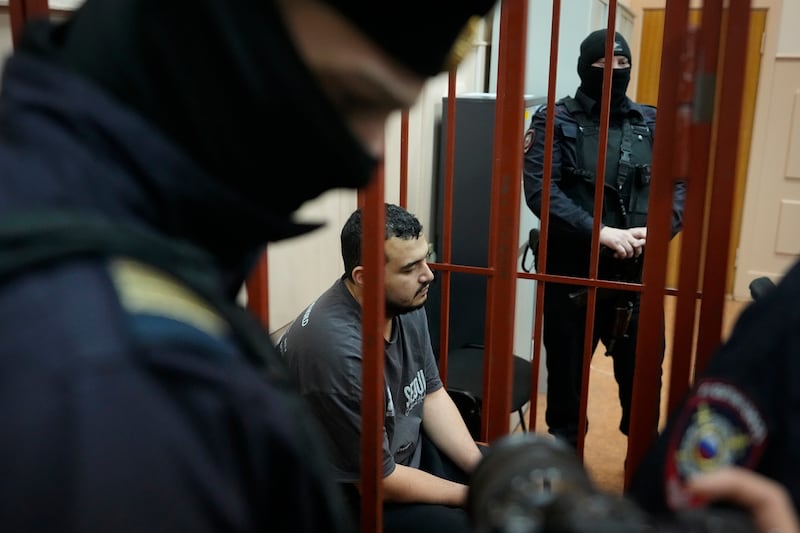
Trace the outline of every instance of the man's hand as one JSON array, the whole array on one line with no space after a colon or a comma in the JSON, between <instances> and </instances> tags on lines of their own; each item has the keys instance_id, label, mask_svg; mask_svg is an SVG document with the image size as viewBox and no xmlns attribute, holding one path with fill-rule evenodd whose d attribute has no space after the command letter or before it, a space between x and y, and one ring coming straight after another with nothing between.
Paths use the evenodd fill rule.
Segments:
<instances>
[{"instance_id":1,"label":"man's hand","mask_svg":"<svg viewBox=\"0 0 800 533\"><path fill-rule=\"evenodd\" d=\"M647 228L643 227L639 227L627 229L621 229L608 226L603 226L600 231L600 244L607 247L614 253L614 257L618 259L625 259L638 257L642 254L646 241Z\"/></svg>"},{"instance_id":2,"label":"man's hand","mask_svg":"<svg viewBox=\"0 0 800 533\"><path fill-rule=\"evenodd\" d=\"M460 484L434 475L419 469L402 465L396 465L394 471L384 478L382 482L384 501L399 503L424 503L463 507L467 504L468 490L467 485Z\"/></svg>"},{"instance_id":3,"label":"man's hand","mask_svg":"<svg viewBox=\"0 0 800 533\"><path fill-rule=\"evenodd\" d=\"M709 473L694 476L688 480L687 489L694 497L712 501L725 501L739 505L749 512L759 532L799 533L800 528L795 510L786 488L775 481L753 471L737 467L726 467Z\"/></svg>"}]
</instances>

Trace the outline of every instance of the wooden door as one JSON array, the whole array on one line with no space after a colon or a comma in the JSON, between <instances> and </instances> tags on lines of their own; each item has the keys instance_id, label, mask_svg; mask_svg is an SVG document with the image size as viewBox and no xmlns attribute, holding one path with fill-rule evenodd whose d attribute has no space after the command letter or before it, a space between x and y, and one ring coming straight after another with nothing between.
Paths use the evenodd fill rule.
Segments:
<instances>
[{"instance_id":1,"label":"wooden door","mask_svg":"<svg viewBox=\"0 0 800 533\"><path fill-rule=\"evenodd\" d=\"M751 14L749 27L742 115L736 176L736 188L731 225L731 243L728 263L726 293L731 294L733 290L736 254L740 237L741 222L756 96L761 57L763 36L766 20L766 9L754 9ZM643 14L640 58L638 62L639 71L636 101L652 105L657 105L665 13L663 9L645 9ZM671 242L667 275L667 286L676 287L678 278L679 254L681 233ZM690 13L690 21L699 22L701 11L693 8ZM725 14L723 14L723 30L725 26Z\"/></svg>"}]
</instances>

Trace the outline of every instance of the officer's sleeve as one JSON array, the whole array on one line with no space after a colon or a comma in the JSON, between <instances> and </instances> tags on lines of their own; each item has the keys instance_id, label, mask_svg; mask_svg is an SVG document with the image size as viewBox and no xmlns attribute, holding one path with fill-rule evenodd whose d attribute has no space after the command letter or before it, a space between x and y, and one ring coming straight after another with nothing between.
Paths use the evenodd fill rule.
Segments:
<instances>
[{"instance_id":1,"label":"officer's sleeve","mask_svg":"<svg viewBox=\"0 0 800 533\"><path fill-rule=\"evenodd\" d=\"M542 195L544 179L545 136L546 130L546 107L542 107L533 116L530 127L525 135L524 146L523 184L525 193L526 203L536 216L541 218ZM552 171L549 204L549 209L552 222L587 235L591 236L593 225L593 217L569 198L561 188L562 148L561 144L563 140L559 134L559 121L556 119L552 153Z\"/></svg>"}]
</instances>

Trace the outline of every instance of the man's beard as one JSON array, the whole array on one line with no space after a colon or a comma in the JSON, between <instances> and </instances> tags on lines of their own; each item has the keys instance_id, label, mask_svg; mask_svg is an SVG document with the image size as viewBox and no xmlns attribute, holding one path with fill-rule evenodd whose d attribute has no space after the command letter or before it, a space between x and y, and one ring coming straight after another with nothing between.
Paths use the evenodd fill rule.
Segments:
<instances>
[{"instance_id":1,"label":"man's beard","mask_svg":"<svg viewBox=\"0 0 800 533\"><path fill-rule=\"evenodd\" d=\"M410 305L392 300L387 298L385 306L385 313L387 318L390 318L415 311L423 307L427 299L418 304ZM430 286L430 284L426 284L417 291L415 297L426 288Z\"/></svg>"}]
</instances>

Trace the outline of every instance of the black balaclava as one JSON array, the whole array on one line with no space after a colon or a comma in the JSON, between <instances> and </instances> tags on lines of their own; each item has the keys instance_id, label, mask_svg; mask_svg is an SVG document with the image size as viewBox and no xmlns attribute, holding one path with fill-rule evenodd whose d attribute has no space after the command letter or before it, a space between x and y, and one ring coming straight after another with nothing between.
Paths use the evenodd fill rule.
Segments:
<instances>
[{"instance_id":1,"label":"black balaclava","mask_svg":"<svg viewBox=\"0 0 800 533\"><path fill-rule=\"evenodd\" d=\"M599 103L601 100L604 68L592 67L593 62L605 57L605 51L606 29L601 29L593 32L587 36L581 44L577 70L581 81L580 89L585 94ZM612 70L611 99L611 110L619 110L625 101L627 88L630 80L630 68ZM622 35L617 32L615 36L613 54L624 56L631 62L631 53L628 44Z\"/></svg>"},{"instance_id":2,"label":"black balaclava","mask_svg":"<svg viewBox=\"0 0 800 533\"><path fill-rule=\"evenodd\" d=\"M86 77L162 130L212 176L228 184L272 215L286 219L304 202L332 188L365 186L374 172L376 161L365 151L324 94L294 48L274 0L88 0L63 24L42 21L28 25L19 49ZM395 7L394 15L368 7L379 3L369 0L333 0L329 2L400 62L423 76L445 69L448 51L472 15L484 16L496 0L470 0L450 6L450 2L411 0ZM431 21L414 28L420 13L430 13ZM264 237L275 241L288 235L271 233ZM408 48L399 45L408 43L407 32L415 33Z\"/></svg>"}]
</instances>

